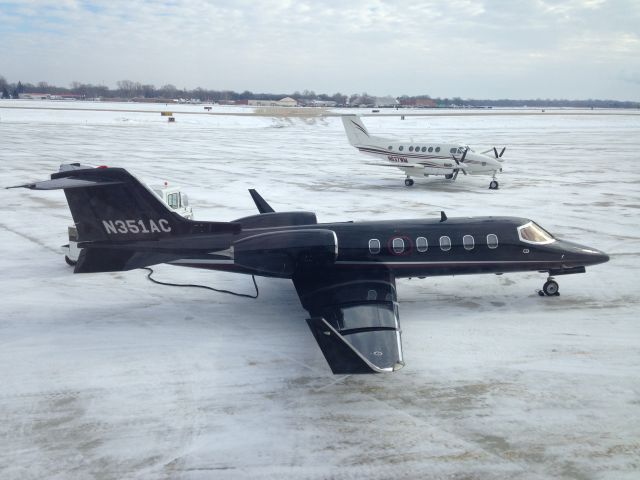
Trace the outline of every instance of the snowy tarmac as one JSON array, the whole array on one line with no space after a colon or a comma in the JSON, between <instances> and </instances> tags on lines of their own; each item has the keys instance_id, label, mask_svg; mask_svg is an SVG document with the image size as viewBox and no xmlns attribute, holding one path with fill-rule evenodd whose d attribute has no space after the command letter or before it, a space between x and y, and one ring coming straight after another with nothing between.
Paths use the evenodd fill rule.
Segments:
<instances>
[{"instance_id":1,"label":"snowy tarmac","mask_svg":"<svg viewBox=\"0 0 640 480\"><path fill-rule=\"evenodd\" d=\"M416 117L366 117L365 124L373 134L464 143L477 150L507 145L500 191L488 190L489 177L461 177L454 183L429 177L406 189L400 170L366 165L369 161L348 144L339 118L297 118L176 114L174 125L155 112L120 111L0 109L0 187L46 179L63 161L123 166L152 185L168 181L187 191L197 219L226 221L257 213L247 189L255 188L278 210L315 210L320 221L434 217L443 209L448 216L511 215L532 218L556 236L600 249L612 255L609 263L589 268L585 274L558 277L561 297L538 297L545 275L533 273L397 280L406 368L388 375L333 376L305 322L306 315L290 281L258 278L260 297L254 301L200 290L158 286L145 279L146 271L74 275L59 252L71 220L63 193L1 189L0 240L0 479L322 479L326 478L585 479L636 479L640 477L640 175L640 115L600 115ZM157 279L200 284L252 293L251 277L166 266L157 267Z\"/></svg>"}]
</instances>

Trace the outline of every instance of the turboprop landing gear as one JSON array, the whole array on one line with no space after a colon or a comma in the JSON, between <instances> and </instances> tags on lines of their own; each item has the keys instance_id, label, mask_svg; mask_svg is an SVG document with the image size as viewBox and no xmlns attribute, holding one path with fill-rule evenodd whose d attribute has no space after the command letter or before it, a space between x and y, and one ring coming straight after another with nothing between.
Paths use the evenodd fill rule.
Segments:
<instances>
[{"instance_id":1,"label":"turboprop landing gear","mask_svg":"<svg viewBox=\"0 0 640 480\"><path fill-rule=\"evenodd\" d=\"M559 286L557 282L550 276L544 284L542 289L537 293L541 296L559 296Z\"/></svg>"},{"instance_id":2,"label":"turboprop landing gear","mask_svg":"<svg viewBox=\"0 0 640 480\"><path fill-rule=\"evenodd\" d=\"M414 185L414 180L410 178L406 178L405 181L405 185L408 187L410 187Z\"/></svg>"},{"instance_id":3,"label":"turboprop landing gear","mask_svg":"<svg viewBox=\"0 0 640 480\"><path fill-rule=\"evenodd\" d=\"M499 188L499 184L498 184L497 180L494 179L490 182L489 189L496 190Z\"/></svg>"}]
</instances>

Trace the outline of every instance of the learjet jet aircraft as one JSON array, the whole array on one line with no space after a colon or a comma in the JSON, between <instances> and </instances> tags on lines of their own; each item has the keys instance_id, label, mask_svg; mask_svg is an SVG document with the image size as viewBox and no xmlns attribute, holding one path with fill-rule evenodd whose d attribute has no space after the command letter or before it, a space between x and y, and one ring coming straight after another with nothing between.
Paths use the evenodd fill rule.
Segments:
<instances>
[{"instance_id":1,"label":"learjet jet aircraft","mask_svg":"<svg viewBox=\"0 0 640 480\"><path fill-rule=\"evenodd\" d=\"M491 217L448 218L442 211L440 218L332 223L318 223L314 213L305 211L277 212L254 190L250 191L259 213L230 222L211 222L185 219L166 205L147 187L124 169L103 167L57 172L48 180L19 186L37 190L63 189L77 229L80 253L74 272L85 273L124 271L164 263L262 276L292 279L302 304L309 313L308 324L332 371L337 374L392 372L405 364L402 346L395 278L532 271L546 272L549 276L540 295L558 295L558 285L553 276L585 272L585 267L608 261L609 257L599 250L558 239L529 218Z\"/></svg>"}]
</instances>

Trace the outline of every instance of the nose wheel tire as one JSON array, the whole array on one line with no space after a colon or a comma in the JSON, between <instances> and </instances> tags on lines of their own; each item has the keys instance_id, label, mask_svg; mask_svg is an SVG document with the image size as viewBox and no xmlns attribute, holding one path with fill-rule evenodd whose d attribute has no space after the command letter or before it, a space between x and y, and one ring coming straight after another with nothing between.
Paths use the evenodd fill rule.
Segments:
<instances>
[{"instance_id":1,"label":"nose wheel tire","mask_svg":"<svg viewBox=\"0 0 640 480\"><path fill-rule=\"evenodd\" d=\"M543 286L542 290L538 294L549 296L559 296L559 287L558 283L554 280L547 280Z\"/></svg>"},{"instance_id":2,"label":"nose wheel tire","mask_svg":"<svg viewBox=\"0 0 640 480\"><path fill-rule=\"evenodd\" d=\"M414 185L414 180L410 178L406 178L408 179L405 179L405 184L408 188L409 187Z\"/></svg>"},{"instance_id":3,"label":"nose wheel tire","mask_svg":"<svg viewBox=\"0 0 640 480\"><path fill-rule=\"evenodd\" d=\"M499 185L497 181L495 180L493 180L490 182L489 189L496 190L499 188Z\"/></svg>"}]
</instances>

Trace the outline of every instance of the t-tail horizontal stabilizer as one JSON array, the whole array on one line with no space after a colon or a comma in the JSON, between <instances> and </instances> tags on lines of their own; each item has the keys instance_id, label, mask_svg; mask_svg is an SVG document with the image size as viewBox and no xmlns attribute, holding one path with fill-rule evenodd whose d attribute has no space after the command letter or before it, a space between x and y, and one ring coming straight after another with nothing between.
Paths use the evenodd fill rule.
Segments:
<instances>
[{"instance_id":1,"label":"t-tail horizontal stabilizer","mask_svg":"<svg viewBox=\"0 0 640 480\"><path fill-rule=\"evenodd\" d=\"M380 373L393 371L402 368L403 364L398 363L395 368L381 368L375 365L371 362L361 353L355 348L330 324L323 317L315 317L306 320L331 369L334 374L361 374Z\"/></svg>"}]
</instances>

